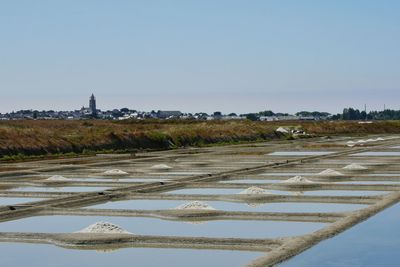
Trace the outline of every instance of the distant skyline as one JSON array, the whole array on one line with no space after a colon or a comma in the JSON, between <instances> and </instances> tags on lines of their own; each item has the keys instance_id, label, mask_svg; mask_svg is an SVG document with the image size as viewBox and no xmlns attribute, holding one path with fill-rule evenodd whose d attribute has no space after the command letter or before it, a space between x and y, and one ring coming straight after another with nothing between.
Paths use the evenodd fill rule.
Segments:
<instances>
[{"instance_id":1,"label":"distant skyline","mask_svg":"<svg viewBox=\"0 0 400 267\"><path fill-rule=\"evenodd\" d=\"M303 110L337 113L346 107L363 108L366 103L369 110L382 110L384 105L391 109L400 109L400 15L400 1L337 0L333 1L313 0L238 1L234 0L174 1L82 0L0 1L0 113L21 109L72 110L88 105L89 95L95 93L98 108L103 110L126 107L141 110L180 110L186 112L215 111L244 113L268 110L292 113Z\"/></svg>"}]
</instances>

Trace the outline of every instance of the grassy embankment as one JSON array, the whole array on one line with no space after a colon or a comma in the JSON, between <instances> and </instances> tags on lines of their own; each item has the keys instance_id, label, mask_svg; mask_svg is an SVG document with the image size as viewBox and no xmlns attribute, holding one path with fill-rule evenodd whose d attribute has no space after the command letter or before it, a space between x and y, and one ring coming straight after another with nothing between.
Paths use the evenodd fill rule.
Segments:
<instances>
[{"instance_id":1,"label":"grassy embankment","mask_svg":"<svg viewBox=\"0 0 400 267\"><path fill-rule=\"evenodd\" d=\"M110 121L67 121L58 120L54 121L6 121L0 122L0 160L17 160L29 157L68 156L80 154L92 154L96 152L131 152L143 149L167 149L184 146L202 146L207 145L270 140L289 137L275 133L275 129L282 125L300 127L308 133L317 135L364 134L377 134L400 133L400 121L378 122L371 124L359 124L355 122L261 122L239 121L209 121L205 122L193 121L122 121L118 122Z\"/></svg>"}]
</instances>

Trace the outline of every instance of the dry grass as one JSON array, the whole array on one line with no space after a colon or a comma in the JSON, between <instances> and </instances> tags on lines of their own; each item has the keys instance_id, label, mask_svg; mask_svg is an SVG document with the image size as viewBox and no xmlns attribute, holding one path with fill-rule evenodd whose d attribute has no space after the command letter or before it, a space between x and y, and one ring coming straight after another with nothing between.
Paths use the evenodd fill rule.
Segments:
<instances>
[{"instance_id":1,"label":"dry grass","mask_svg":"<svg viewBox=\"0 0 400 267\"><path fill-rule=\"evenodd\" d=\"M6 121L0 122L0 156L15 155L19 154L26 155L41 155L65 153L81 153L87 151L116 150L155 149L164 149L183 146L199 146L218 143L231 143L241 141L269 140L284 137L277 134L273 131L280 126L288 126L302 128L307 132L318 135L357 134L377 134L400 133L400 122L396 121L378 122L371 124L359 124L355 122L263 122L239 121L158 121L125 121L119 122L86 120L88 121L73 121L56 120L52 121Z\"/></svg>"},{"instance_id":2,"label":"dry grass","mask_svg":"<svg viewBox=\"0 0 400 267\"><path fill-rule=\"evenodd\" d=\"M145 121L133 122L89 121L59 121L9 121L0 123L0 155L14 155L20 153L27 155L36 155L73 152L80 153L86 150L121 150L144 149L162 149L189 145L198 146L212 143L246 141L252 141L263 139L274 138L274 128L270 125L248 122L176 122Z\"/></svg>"}]
</instances>

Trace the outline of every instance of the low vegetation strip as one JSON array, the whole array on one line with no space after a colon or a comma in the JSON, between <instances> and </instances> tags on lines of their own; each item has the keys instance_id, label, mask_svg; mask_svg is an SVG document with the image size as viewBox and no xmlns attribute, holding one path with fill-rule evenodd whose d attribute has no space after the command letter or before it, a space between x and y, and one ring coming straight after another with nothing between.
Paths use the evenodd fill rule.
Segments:
<instances>
[{"instance_id":1,"label":"low vegetation strip","mask_svg":"<svg viewBox=\"0 0 400 267\"><path fill-rule=\"evenodd\" d=\"M275 131L278 127L283 126L301 129L310 134L315 135L360 134L377 134L400 133L400 122L396 121L375 122L371 124L360 124L356 122L345 122L341 121L331 122L324 121L318 122L301 122L297 121L275 122L229 121L159 121L155 120L137 121L111 121L89 120L74 121L60 120L25 120L21 121L6 121L0 122L0 159L18 159L28 156L82 154L98 151L132 151L144 149L167 149L185 146L202 146L211 144L262 141L283 138L293 138L290 134L279 133Z\"/></svg>"},{"instance_id":2,"label":"low vegetation strip","mask_svg":"<svg viewBox=\"0 0 400 267\"><path fill-rule=\"evenodd\" d=\"M9 121L0 123L0 157L20 155L41 155L63 153L83 153L89 151L119 150L132 151L136 149L166 149L184 146L201 146L209 144L264 140L279 138L283 134L275 133L273 126L249 121L243 122L197 122L185 121L173 122L149 121L121 122L89 120L85 121L58 121Z\"/></svg>"}]
</instances>

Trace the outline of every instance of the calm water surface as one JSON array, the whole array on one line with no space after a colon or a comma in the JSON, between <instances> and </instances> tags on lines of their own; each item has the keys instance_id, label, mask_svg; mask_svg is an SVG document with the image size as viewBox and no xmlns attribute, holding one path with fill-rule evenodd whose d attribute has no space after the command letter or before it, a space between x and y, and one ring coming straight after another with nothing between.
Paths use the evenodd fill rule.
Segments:
<instances>
[{"instance_id":1,"label":"calm water surface","mask_svg":"<svg viewBox=\"0 0 400 267\"><path fill-rule=\"evenodd\" d=\"M400 230L399 232L400 212L400 204L398 204L378 214L372 218L358 225L335 237L325 241L284 263L279 266L286 267L318 267L322 266L333 267L359 267L357 266L370 267L382 266L389 267L395 267L399 266Z\"/></svg>"}]
</instances>

